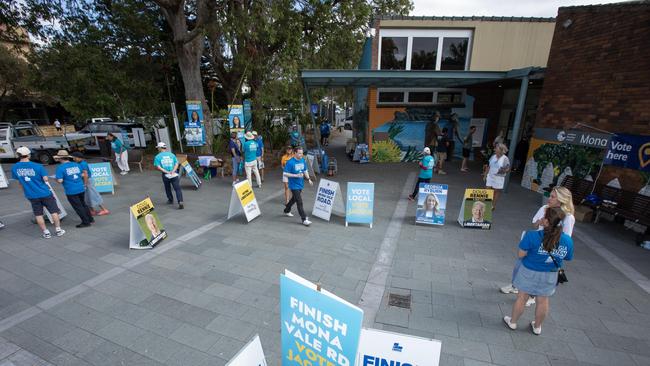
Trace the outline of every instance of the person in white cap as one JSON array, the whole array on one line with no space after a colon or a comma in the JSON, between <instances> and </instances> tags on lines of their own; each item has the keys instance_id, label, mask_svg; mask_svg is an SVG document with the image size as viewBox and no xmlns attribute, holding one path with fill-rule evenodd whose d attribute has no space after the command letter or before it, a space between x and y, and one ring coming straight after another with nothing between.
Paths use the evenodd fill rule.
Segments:
<instances>
[{"instance_id":1,"label":"person in white cap","mask_svg":"<svg viewBox=\"0 0 650 366\"><path fill-rule=\"evenodd\" d=\"M109 133L106 138L111 144L112 149L115 155L117 164L119 169L121 170L120 174L125 175L129 173L130 169L128 162L128 150L122 141L112 133Z\"/></svg>"},{"instance_id":2,"label":"person in white cap","mask_svg":"<svg viewBox=\"0 0 650 366\"><path fill-rule=\"evenodd\" d=\"M263 183L264 179L264 169L265 167L263 159L264 157L264 146L263 137L260 135L258 135L257 131L252 131L254 138L255 136L255 140L257 143L257 150L256 155L257 159L258 167L262 181Z\"/></svg>"},{"instance_id":3,"label":"person in white cap","mask_svg":"<svg viewBox=\"0 0 650 366\"><path fill-rule=\"evenodd\" d=\"M55 199L48 181L48 174L45 168L40 164L29 161L31 152L29 148L22 146L16 150L19 160L12 168L12 177L20 182L24 192L25 197L29 200L38 225L42 232L43 238L51 238L51 233L46 227L43 215L44 213L44 208L47 208L52 217L55 227L55 232L56 236L61 236L66 233L60 226L60 221L59 216L60 210Z\"/></svg>"},{"instance_id":4,"label":"person in white cap","mask_svg":"<svg viewBox=\"0 0 650 366\"><path fill-rule=\"evenodd\" d=\"M178 173L179 164L175 155L167 150L167 145L163 142L159 142L156 146L159 152L155 157L153 164L161 173L166 195L168 200L167 203L172 205L174 201L171 188L173 186L178 203L178 209L184 209L183 197L180 185L180 176Z\"/></svg>"},{"instance_id":5,"label":"person in white cap","mask_svg":"<svg viewBox=\"0 0 650 366\"><path fill-rule=\"evenodd\" d=\"M258 167L257 157L257 153L258 145L252 132L248 131L245 135L246 142L244 143L243 154L244 152L245 169L247 178L252 187L253 183L252 182L251 171L254 172L258 186L261 188L262 184Z\"/></svg>"},{"instance_id":6,"label":"person in white cap","mask_svg":"<svg viewBox=\"0 0 650 366\"><path fill-rule=\"evenodd\" d=\"M433 170L435 166L435 160L432 155L429 147L425 147L423 150L423 156L419 164L420 170L418 180L415 185L414 190L412 194L408 196L409 200L413 201L417 196L419 189L420 183L430 183L433 174Z\"/></svg>"},{"instance_id":7,"label":"person in white cap","mask_svg":"<svg viewBox=\"0 0 650 366\"><path fill-rule=\"evenodd\" d=\"M70 204L82 221L82 222L75 227L80 228L89 227L94 221L89 208L85 202L85 187L82 167L77 163L72 161L72 156L65 150L61 150L54 156L55 160L61 161L61 164L57 167L55 175L58 182L62 183L65 193Z\"/></svg>"}]
</instances>

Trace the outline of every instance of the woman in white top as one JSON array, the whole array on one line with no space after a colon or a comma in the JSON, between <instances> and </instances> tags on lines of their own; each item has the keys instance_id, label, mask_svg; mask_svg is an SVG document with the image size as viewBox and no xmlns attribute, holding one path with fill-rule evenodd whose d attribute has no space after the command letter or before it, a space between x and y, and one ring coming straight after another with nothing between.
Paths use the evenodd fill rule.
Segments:
<instances>
[{"instance_id":1,"label":"woman in white top","mask_svg":"<svg viewBox=\"0 0 650 366\"><path fill-rule=\"evenodd\" d=\"M575 222L574 212L575 213L571 192L566 187L556 186L551 191L547 204L542 206L535 215L532 220L533 225L540 230L544 230L541 222L545 215L547 208L559 207L565 213L565 217L562 222L562 231L571 238ZM500 288L501 292L506 294L511 293L518 293L518 289L511 284ZM526 307L536 302L532 296L527 302ZM518 261L516 266L520 265L520 261Z\"/></svg>"},{"instance_id":2,"label":"woman in white top","mask_svg":"<svg viewBox=\"0 0 650 366\"><path fill-rule=\"evenodd\" d=\"M489 160L489 165L484 166L483 178L486 183L486 187L494 190L494 195L492 205L492 210L495 210L497 201L504 186L506 174L510 171L510 162L508 158L505 154L508 152L508 148L502 142L495 145L495 153Z\"/></svg>"}]
</instances>

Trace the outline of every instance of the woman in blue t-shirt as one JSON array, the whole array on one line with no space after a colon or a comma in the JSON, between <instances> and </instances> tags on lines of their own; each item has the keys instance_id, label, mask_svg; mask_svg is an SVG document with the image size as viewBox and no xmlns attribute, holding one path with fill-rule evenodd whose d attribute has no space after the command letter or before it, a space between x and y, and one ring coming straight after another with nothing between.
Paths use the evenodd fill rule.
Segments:
<instances>
[{"instance_id":1,"label":"woman in blue t-shirt","mask_svg":"<svg viewBox=\"0 0 650 366\"><path fill-rule=\"evenodd\" d=\"M502 319L510 329L515 330L517 326L517 321L524 311L526 302L530 294L536 296L535 320L531 322L532 332L537 335L541 334L541 327L549 308L549 297L553 295L557 285L558 271L562 266L563 260L573 260L573 242L570 236L563 233L561 223L565 216L564 212L559 208L548 208L540 223L544 230L526 232L519 245L518 255L521 260L521 264L514 275L513 285L519 289L512 311L512 316L506 316Z\"/></svg>"}]
</instances>

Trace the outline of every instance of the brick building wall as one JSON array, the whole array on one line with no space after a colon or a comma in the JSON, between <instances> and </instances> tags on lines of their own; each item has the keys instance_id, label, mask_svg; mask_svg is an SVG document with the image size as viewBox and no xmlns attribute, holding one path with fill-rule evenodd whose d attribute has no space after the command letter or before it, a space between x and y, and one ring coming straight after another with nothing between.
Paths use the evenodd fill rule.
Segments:
<instances>
[{"instance_id":1,"label":"brick building wall","mask_svg":"<svg viewBox=\"0 0 650 366\"><path fill-rule=\"evenodd\" d=\"M650 135L650 1L637 1L617 4L573 7L565 7L559 9L537 116L536 127L567 129L581 123L612 132L646 135ZM637 190L645 183L637 171L608 167L601 174L600 182L606 182L618 176L624 189Z\"/></svg>"}]
</instances>

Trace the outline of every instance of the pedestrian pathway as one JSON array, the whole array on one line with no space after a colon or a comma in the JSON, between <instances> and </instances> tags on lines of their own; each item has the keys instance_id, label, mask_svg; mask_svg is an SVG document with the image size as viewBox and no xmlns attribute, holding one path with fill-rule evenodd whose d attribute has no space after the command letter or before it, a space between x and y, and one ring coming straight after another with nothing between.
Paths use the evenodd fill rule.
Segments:
<instances>
[{"instance_id":1,"label":"pedestrian pathway","mask_svg":"<svg viewBox=\"0 0 650 366\"><path fill-rule=\"evenodd\" d=\"M569 283L563 285L551 300L551 314L541 336L534 336L522 326L517 332L506 330L500 318L509 312L514 296L499 294L498 287L509 282L518 238L541 202L540 197L513 184L496 211L492 231L463 230L455 222L464 186L482 186L476 166L471 174L455 173L450 165L448 176L434 176L433 182L450 184L446 226L438 227L414 225L415 206L403 194L412 188L415 164L358 165L348 162L343 155L343 138L333 137L331 151L338 160L339 174L333 179L339 182L344 193L348 181L375 181L375 226L344 225L344 219L334 215L329 223L313 217L311 227L303 227L297 218L284 217L279 172L268 172L263 190L255 190L263 214L247 225L241 216L225 221L231 189L228 178L212 180L196 192L184 181L186 210L182 211L166 204L159 174L134 172L122 178L116 196L104 196L112 215L98 218L95 227L79 230L72 228L78 219L72 215L65 219L64 229L71 228L63 238L40 239L37 228L29 222L29 208L14 183L10 189L0 191L0 217L9 226L0 233L0 365L223 365L254 333L259 333L270 365L280 365L279 274L287 268L352 302L377 311L372 327L436 338L442 341L442 365L650 365L650 296L586 244L576 239L576 259L568 266ZM152 251L128 251L128 205L150 194L170 237ZM390 294L411 296L406 308L388 305ZM626 251L637 249L633 267L650 262L649 251L626 247ZM311 212L316 188L305 187L305 211ZM364 304L365 294L379 292L378 284L384 283L383 293L372 303ZM577 224L578 229L591 234L593 225ZM529 309L521 324L532 317ZM616 254L610 242L607 249Z\"/></svg>"}]
</instances>

